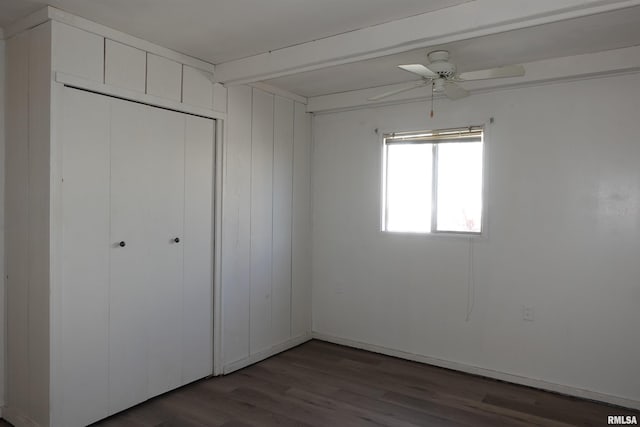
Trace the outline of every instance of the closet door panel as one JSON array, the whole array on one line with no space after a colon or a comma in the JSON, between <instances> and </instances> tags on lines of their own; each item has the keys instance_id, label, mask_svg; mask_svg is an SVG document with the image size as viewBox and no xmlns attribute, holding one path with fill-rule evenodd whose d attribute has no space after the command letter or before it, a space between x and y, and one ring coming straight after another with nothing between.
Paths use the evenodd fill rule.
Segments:
<instances>
[{"instance_id":1,"label":"closet door panel","mask_svg":"<svg viewBox=\"0 0 640 427\"><path fill-rule=\"evenodd\" d=\"M186 116L185 161L185 219L184 242L184 283L182 340L183 352L182 362L183 384L212 374L213 302L213 231L212 226L214 159L213 147L214 135L214 120L191 116Z\"/></svg>"},{"instance_id":2,"label":"closet door panel","mask_svg":"<svg viewBox=\"0 0 640 427\"><path fill-rule=\"evenodd\" d=\"M147 107L148 124L151 144L148 154L150 161L146 162L145 174L150 181L147 204L148 212L145 222L148 249L152 262L149 270L147 302L152 308L148 313L148 379L149 395L153 396L181 386L182 326L183 269L184 243L184 153L185 115L170 111L151 107Z\"/></svg>"},{"instance_id":3,"label":"closet door panel","mask_svg":"<svg viewBox=\"0 0 640 427\"><path fill-rule=\"evenodd\" d=\"M109 251L109 174L109 98L65 87L61 129L63 175L62 192L62 261L61 320L61 370L62 386L60 390L64 404L61 419L64 425L86 425L108 415L108 379Z\"/></svg>"},{"instance_id":4,"label":"closet door panel","mask_svg":"<svg viewBox=\"0 0 640 427\"><path fill-rule=\"evenodd\" d=\"M152 291L149 281L149 271L152 267L146 225L149 220L150 189L153 183L147 169L155 156L150 138L147 107L139 104L113 99L111 105L111 274L109 351L110 393L110 411L116 412L147 399L147 351L149 338L147 332L151 326L148 320L153 307L149 296ZM125 247L118 245L122 241Z\"/></svg>"}]
</instances>

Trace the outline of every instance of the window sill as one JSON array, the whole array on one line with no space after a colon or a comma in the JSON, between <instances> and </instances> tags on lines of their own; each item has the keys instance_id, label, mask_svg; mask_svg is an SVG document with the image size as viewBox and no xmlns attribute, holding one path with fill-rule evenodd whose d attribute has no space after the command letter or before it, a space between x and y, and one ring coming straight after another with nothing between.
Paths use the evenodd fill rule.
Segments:
<instances>
[{"instance_id":1,"label":"window sill","mask_svg":"<svg viewBox=\"0 0 640 427\"><path fill-rule=\"evenodd\" d=\"M412 238L422 238L431 239L429 238L441 239L482 240L486 240L487 236L486 232L475 233L465 232L422 232L400 231L392 231L380 230L381 235L396 236L409 236Z\"/></svg>"}]
</instances>

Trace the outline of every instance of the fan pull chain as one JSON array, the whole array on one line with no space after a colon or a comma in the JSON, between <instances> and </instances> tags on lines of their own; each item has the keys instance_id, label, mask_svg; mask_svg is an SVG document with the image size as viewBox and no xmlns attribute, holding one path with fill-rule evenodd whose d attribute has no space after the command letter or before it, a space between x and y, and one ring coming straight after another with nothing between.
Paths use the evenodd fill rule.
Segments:
<instances>
[{"instance_id":1,"label":"fan pull chain","mask_svg":"<svg viewBox=\"0 0 640 427\"><path fill-rule=\"evenodd\" d=\"M431 106L430 117L433 118L434 116L434 86L435 84L433 80L432 79L431 90Z\"/></svg>"}]
</instances>

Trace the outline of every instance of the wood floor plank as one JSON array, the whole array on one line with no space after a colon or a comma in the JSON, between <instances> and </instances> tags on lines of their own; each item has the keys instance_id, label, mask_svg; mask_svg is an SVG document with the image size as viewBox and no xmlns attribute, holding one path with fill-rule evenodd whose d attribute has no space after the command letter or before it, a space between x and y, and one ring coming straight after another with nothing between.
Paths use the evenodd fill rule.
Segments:
<instances>
[{"instance_id":1,"label":"wood floor plank","mask_svg":"<svg viewBox=\"0 0 640 427\"><path fill-rule=\"evenodd\" d=\"M261 362L226 376L202 380L156 398L95 424L100 427L252 427L273 426L332 427L388 426L393 427L431 426L436 427L520 427L533 425L549 427L588 426L606 425L608 415L634 415L640 420L640 412L503 382L314 340ZM11 426L0 419L0 427Z\"/></svg>"}]
</instances>

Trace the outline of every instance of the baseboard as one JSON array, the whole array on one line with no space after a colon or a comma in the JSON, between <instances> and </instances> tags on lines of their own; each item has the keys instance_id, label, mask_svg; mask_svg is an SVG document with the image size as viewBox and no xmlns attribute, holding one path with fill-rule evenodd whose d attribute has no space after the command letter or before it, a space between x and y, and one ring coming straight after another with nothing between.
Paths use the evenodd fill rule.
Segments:
<instances>
[{"instance_id":1,"label":"baseboard","mask_svg":"<svg viewBox=\"0 0 640 427\"><path fill-rule=\"evenodd\" d=\"M32 420L25 414L21 411L10 407L5 406L2 410L1 414L2 418L10 423L15 427L40 427L40 425Z\"/></svg>"},{"instance_id":2,"label":"baseboard","mask_svg":"<svg viewBox=\"0 0 640 427\"><path fill-rule=\"evenodd\" d=\"M475 366L402 351L385 347L320 333L312 332L312 338L337 344L369 351L418 362L449 369L531 387L571 396L602 402L622 407L640 410L640 401L625 398L617 396L582 389L570 386L558 384L536 379Z\"/></svg>"},{"instance_id":3,"label":"baseboard","mask_svg":"<svg viewBox=\"0 0 640 427\"><path fill-rule=\"evenodd\" d=\"M275 345L267 349L254 354L246 358L223 365L223 375L225 375L253 364L279 353L297 346L312 339L311 333L308 333L303 335L296 337Z\"/></svg>"}]
</instances>

